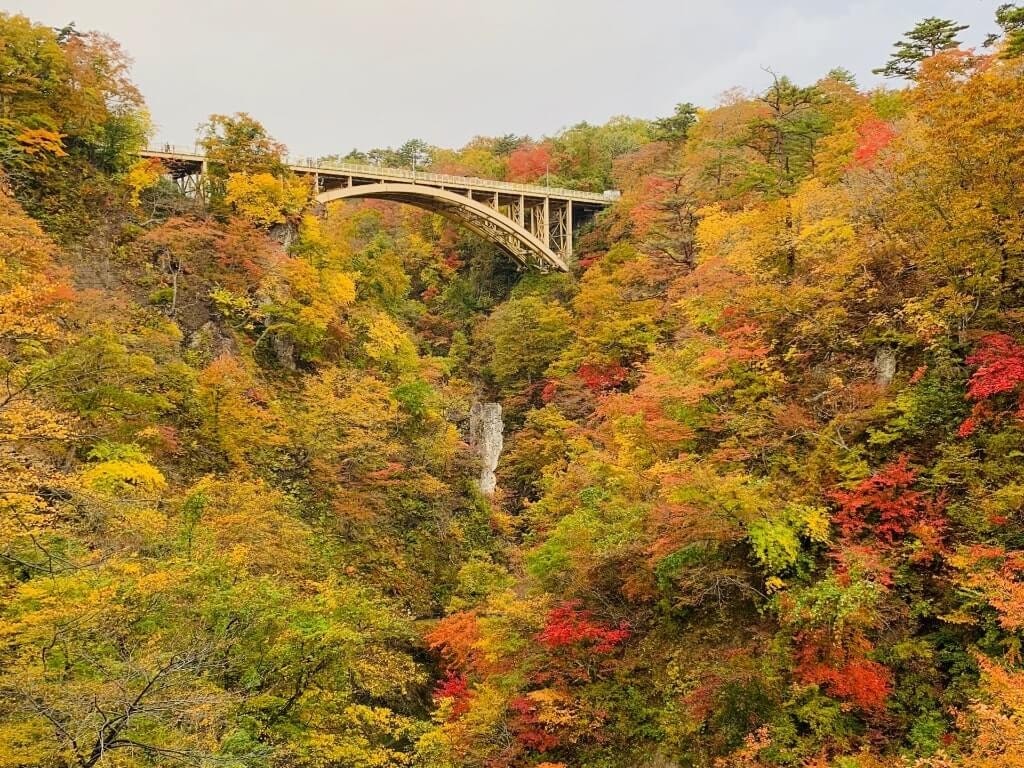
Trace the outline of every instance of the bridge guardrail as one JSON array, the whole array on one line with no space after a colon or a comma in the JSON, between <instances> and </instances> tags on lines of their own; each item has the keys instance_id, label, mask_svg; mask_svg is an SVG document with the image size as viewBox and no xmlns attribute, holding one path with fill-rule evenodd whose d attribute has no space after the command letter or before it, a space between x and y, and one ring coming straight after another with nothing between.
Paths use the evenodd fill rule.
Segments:
<instances>
[{"instance_id":1,"label":"bridge guardrail","mask_svg":"<svg viewBox=\"0 0 1024 768\"><path fill-rule=\"evenodd\" d=\"M188 146L164 143L164 144L147 146L144 151L156 153L186 155L201 156L204 154L197 145Z\"/></svg>"},{"instance_id":2,"label":"bridge guardrail","mask_svg":"<svg viewBox=\"0 0 1024 768\"><path fill-rule=\"evenodd\" d=\"M564 197L578 199L589 199L595 202L606 203L619 198L620 194L616 189L599 193L533 184L526 184L488 179L436 173L362 163L339 161L318 162L309 157L301 158L290 157L283 160L289 167L332 171L357 175L387 177L451 186L479 185L494 191L528 195L535 197ZM198 145L186 146L165 143L160 145L147 147L146 152L202 157L203 153Z\"/></svg>"},{"instance_id":3,"label":"bridge guardrail","mask_svg":"<svg viewBox=\"0 0 1024 768\"><path fill-rule=\"evenodd\" d=\"M467 182L481 185L499 191L536 196L577 197L589 197L603 201L615 199L616 195L568 189L563 187L554 187L532 184L525 184L473 177L459 176L368 164L331 161L310 165L310 167L369 175L383 175L417 181L431 182L435 184L458 186Z\"/></svg>"}]
</instances>

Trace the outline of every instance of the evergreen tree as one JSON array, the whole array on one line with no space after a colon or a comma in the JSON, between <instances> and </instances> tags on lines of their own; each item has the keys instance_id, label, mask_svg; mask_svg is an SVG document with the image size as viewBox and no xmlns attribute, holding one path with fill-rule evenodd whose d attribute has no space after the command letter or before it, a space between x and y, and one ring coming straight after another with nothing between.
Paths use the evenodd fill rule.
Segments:
<instances>
[{"instance_id":1,"label":"evergreen tree","mask_svg":"<svg viewBox=\"0 0 1024 768\"><path fill-rule=\"evenodd\" d=\"M432 156L432 151L430 146L423 140L414 138L407 141L395 151L395 164L403 167L422 168L430 164Z\"/></svg>"},{"instance_id":2,"label":"evergreen tree","mask_svg":"<svg viewBox=\"0 0 1024 768\"><path fill-rule=\"evenodd\" d=\"M909 79L915 79L919 63L943 50L957 47L960 43L955 36L969 26L959 25L950 20L929 17L918 23L913 29L906 33L906 39L895 42L895 52L891 54L889 62L885 66L871 70L876 74L882 74L887 77L901 77Z\"/></svg>"},{"instance_id":3,"label":"evergreen tree","mask_svg":"<svg viewBox=\"0 0 1024 768\"><path fill-rule=\"evenodd\" d=\"M1024 55L1024 8L1010 3L1005 3L996 10L996 20L1001 29L1001 33L990 34L985 41L985 46L992 46L1001 39L1006 42L1000 56L1009 59Z\"/></svg>"},{"instance_id":4,"label":"evergreen tree","mask_svg":"<svg viewBox=\"0 0 1024 768\"><path fill-rule=\"evenodd\" d=\"M656 139L667 141L681 141L685 140L690 130L697 121L697 109L691 102L676 104L674 114L668 117L658 119L654 121Z\"/></svg>"}]
</instances>

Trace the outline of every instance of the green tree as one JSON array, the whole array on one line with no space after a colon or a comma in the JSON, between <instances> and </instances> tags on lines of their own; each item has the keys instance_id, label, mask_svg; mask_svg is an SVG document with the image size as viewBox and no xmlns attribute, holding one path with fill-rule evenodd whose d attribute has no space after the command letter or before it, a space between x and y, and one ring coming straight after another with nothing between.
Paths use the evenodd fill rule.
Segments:
<instances>
[{"instance_id":1,"label":"green tree","mask_svg":"<svg viewBox=\"0 0 1024 768\"><path fill-rule=\"evenodd\" d=\"M499 156L506 157L514 151L524 145L530 142L529 136L520 136L510 133L499 137L494 140L493 147L493 152Z\"/></svg>"},{"instance_id":2,"label":"green tree","mask_svg":"<svg viewBox=\"0 0 1024 768\"><path fill-rule=\"evenodd\" d=\"M1024 55L1024 8L1012 3L1005 3L996 10L996 21L1001 29L1001 34L990 34L985 41L985 46L992 46L1003 38L1004 44L1000 54L1003 58L1011 59Z\"/></svg>"},{"instance_id":3,"label":"green tree","mask_svg":"<svg viewBox=\"0 0 1024 768\"><path fill-rule=\"evenodd\" d=\"M395 152L395 163L400 166L415 169L425 167L431 163L432 153L432 148L424 140L413 138L402 144Z\"/></svg>"},{"instance_id":4,"label":"green tree","mask_svg":"<svg viewBox=\"0 0 1024 768\"><path fill-rule=\"evenodd\" d=\"M788 78L773 75L773 83L757 100L761 105L757 116L747 122L745 131L739 141L745 148L753 152L754 161L747 164L741 188L752 189L768 196L791 193L799 181L813 171L817 142L827 132L828 124L822 108L826 99L819 88L798 86Z\"/></svg>"},{"instance_id":5,"label":"green tree","mask_svg":"<svg viewBox=\"0 0 1024 768\"><path fill-rule=\"evenodd\" d=\"M664 118L660 118L654 121L654 138L661 140L675 142L680 142L686 139L692 126L698 121L698 110L692 103L686 102L676 105L673 115Z\"/></svg>"},{"instance_id":6,"label":"green tree","mask_svg":"<svg viewBox=\"0 0 1024 768\"><path fill-rule=\"evenodd\" d=\"M959 25L950 20L930 17L921 21L911 30L906 33L906 38L895 43L895 51L891 54L889 62L885 66L871 70L876 74L881 74L887 77L896 77L915 79L919 65L924 60L943 50L957 47L961 43L957 38L958 33L968 28L968 25Z\"/></svg>"},{"instance_id":7,"label":"green tree","mask_svg":"<svg viewBox=\"0 0 1024 768\"><path fill-rule=\"evenodd\" d=\"M572 336L571 319L569 313L558 303L540 296L531 295L512 299L498 307L488 320L482 334L494 345L490 360L490 370L499 385L509 390L538 381Z\"/></svg>"},{"instance_id":8,"label":"green tree","mask_svg":"<svg viewBox=\"0 0 1024 768\"><path fill-rule=\"evenodd\" d=\"M614 188L613 164L616 159L636 150L651 140L651 124L645 120L620 116L611 118L605 125L594 125L584 122L575 125L563 131L551 140L553 153L551 167L559 169L559 176L551 182L597 191Z\"/></svg>"}]
</instances>

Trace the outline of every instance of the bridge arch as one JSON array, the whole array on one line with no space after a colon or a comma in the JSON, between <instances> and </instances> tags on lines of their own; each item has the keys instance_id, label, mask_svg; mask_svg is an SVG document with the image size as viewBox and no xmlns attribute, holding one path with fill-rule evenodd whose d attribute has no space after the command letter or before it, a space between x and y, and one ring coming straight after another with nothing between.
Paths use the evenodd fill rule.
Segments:
<instances>
[{"instance_id":1,"label":"bridge arch","mask_svg":"<svg viewBox=\"0 0 1024 768\"><path fill-rule=\"evenodd\" d=\"M443 188L412 183L381 182L334 188L321 193L316 198L317 202L324 204L338 200L369 198L405 203L440 214L459 223L484 238L500 246L522 265L535 267L543 271L555 270L569 272L568 266L562 258L527 229L498 210L472 198Z\"/></svg>"}]
</instances>

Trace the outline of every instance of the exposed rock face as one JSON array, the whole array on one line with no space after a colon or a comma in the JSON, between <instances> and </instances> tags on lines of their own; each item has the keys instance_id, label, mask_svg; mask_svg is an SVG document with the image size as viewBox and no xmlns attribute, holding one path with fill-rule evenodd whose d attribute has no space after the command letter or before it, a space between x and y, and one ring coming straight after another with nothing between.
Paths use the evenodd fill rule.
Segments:
<instances>
[{"instance_id":1,"label":"exposed rock face","mask_svg":"<svg viewBox=\"0 0 1024 768\"><path fill-rule=\"evenodd\" d=\"M502 409L500 403L487 403L477 402L471 407L469 425L469 443L481 459L481 473L478 485L483 493L489 495L493 494L496 488L496 477L495 472L503 446L503 432Z\"/></svg>"},{"instance_id":2,"label":"exposed rock face","mask_svg":"<svg viewBox=\"0 0 1024 768\"><path fill-rule=\"evenodd\" d=\"M276 224L270 227L269 233L271 237L279 242L286 251L289 248L294 240L297 233L296 225L289 223L284 224Z\"/></svg>"},{"instance_id":3,"label":"exposed rock face","mask_svg":"<svg viewBox=\"0 0 1024 768\"><path fill-rule=\"evenodd\" d=\"M222 355L233 355L238 353L233 340L229 334L216 323L212 321L207 321L189 337L188 348L198 353L203 363L208 363Z\"/></svg>"},{"instance_id":4,"label":"exposed rock face","mask_svg":"<svg viewBox=\"0 0 1024 768\"><path fill-rule=\"evenodd\" d=\"M295 345L291 338L283 334L275 333L271 338L271 343L274 354L279 365L284 368L290 371L296 371L295 354Z\"/></svg>"},{"instance_id":5,"label":"exposed rock face","mask_svg":"<svg viewBox=\"0 0 1024 768\"><path fill-rule=\"evenodd\" d=\"M897 358L895 350L890 347L882 347L877 350L874 362L876 373L876 383L881 387L887 387L892 381L895 375L897 368Z\"/></svg>"}]
</instances>

